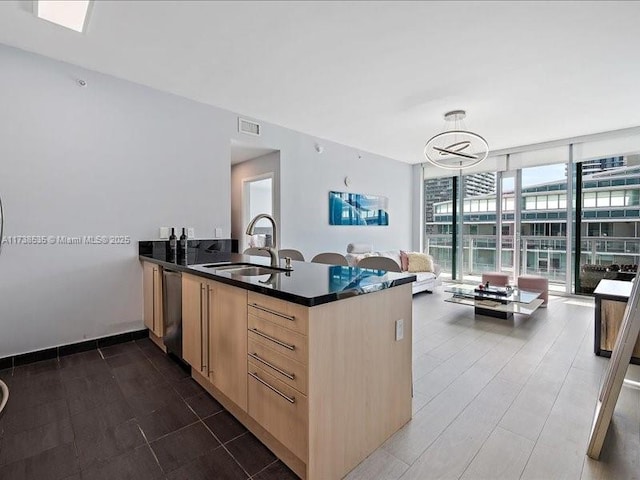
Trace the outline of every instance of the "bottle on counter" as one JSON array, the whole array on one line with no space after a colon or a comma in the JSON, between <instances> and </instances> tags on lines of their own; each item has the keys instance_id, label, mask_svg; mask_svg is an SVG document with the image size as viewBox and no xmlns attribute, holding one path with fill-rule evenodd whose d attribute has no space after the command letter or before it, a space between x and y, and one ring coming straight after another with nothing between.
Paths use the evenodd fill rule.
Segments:
<instances>
[{"instance_id":1,"label":"bottle on counter","mask_svg":"<svg viewBox=\"0 0 640 480\"><path fill-rule=\"evenodd\" d=\"M187 256L187 252L188 238L186 233L186 229L184 226L182 229L182 233L179 239L179 250L178 255L185 264L186 262Z\"/></svg>"},{"instance_id":2,"label":"bottle on counter","mask_svg":"<svg viewBox=\"0 0 640 480\"><path fill-rule=\"evenodd\" d=\"M175 234L175 228L171 227L171 234L169 237L169 250L170 256L169 261L172 262L177 263L177 256L178 242L177 238Z\"/></svg>"}]
</instances>

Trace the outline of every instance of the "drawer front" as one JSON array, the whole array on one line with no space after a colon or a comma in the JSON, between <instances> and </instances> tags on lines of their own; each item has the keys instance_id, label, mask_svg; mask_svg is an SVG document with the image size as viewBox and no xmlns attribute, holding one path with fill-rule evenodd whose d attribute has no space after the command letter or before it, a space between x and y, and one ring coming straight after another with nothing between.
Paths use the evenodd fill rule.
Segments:
<instances>
[{"instance_id":1,"label":"drawer front","mask_svg":"<svg viewBox=\"0 0 640 480\"><path fill-rule=\"evenodd\" d=\"M248 317L249 338L266 345L279 353L287 357L297 361L305 365L307 364L307 337L301 335L271 322L255 316L250 313Z\"/></svg>"},{"instance_id":2,"label":"drawer front","mask_svg":"<svg viewBox=\"0 0 640 480\"><path fill-rule=\"evenodd\" d=\"M276 378L302 393L307 394L307 367L304 365L276 351L257 341L250 338L248 344L248 353L249 361L260 366Z\"/></svg>"},{"instance_id":3,"label":"drawer front","mask_svg":"<svg viewBox=\"0 0 640 480\"><path fill-rule=\"evenodd\" d=\"M306 397L269 374L258 365L250 361L248 376L248 414L299 458L306 463L308 454L307 401Z\"/></svg>"},{"instance_id":4,"label":"drawer front","mask_svg":"<svg viewBox=\"0 0 640 480\"><path fill-rule=\"evenodd\" d=\"M308 330L308 308L306 307L252 292L248 292L248 297L249 313L277 324L283 327L297 332L306 335Z\"/></svg>"}]
</instances>

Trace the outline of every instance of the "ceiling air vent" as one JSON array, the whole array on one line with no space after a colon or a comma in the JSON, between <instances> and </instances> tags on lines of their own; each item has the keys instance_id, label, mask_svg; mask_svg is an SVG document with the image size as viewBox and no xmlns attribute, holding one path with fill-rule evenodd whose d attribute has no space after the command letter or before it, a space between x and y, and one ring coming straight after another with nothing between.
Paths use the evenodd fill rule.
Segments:
<instances>
[{"instance_id":1,"label":"ceiling air vent","mask_svg":"<svg viewBox=\"0 0 640 480\"><path fill-rule=\"evenodd\" d=\"M261 125L257 123L238 117L238 131L242 133L257 136L261 136Z\"/></svg>"}]
</instances>

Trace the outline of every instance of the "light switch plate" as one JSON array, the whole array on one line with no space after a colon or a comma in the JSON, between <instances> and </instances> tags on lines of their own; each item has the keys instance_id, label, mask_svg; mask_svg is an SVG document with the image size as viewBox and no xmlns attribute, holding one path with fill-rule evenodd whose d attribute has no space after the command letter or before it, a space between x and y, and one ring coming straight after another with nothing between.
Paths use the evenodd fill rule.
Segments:
<instances>
[{"instance_id":1,"label":"light switch plate","mask_svg":"<svg viewBox=\"0 0 640 480\"><path fill-rule=\"evenodd\" d=\"M159 232L160 239L168 239L170 235L170 233L171 227L160 227Z\"/></svg>"},{"instance_id":2,"label":"light switch plate","mask_svg":"<svg viewBox=\"0 0 640 480\"><path fill-rule=\"evenodd\" d=\"M404 337L404 319L400 319L395 321L395 340L398 341L402 340Z\"/></svg>"},{"instance_id":3,"label":"light switch plate","mask_svg":"<svg viewBox=\"0 0 640 480\"><path fill-rule=\"evenodd\" d=\"M218 227L216 227L215 230L215 234L214 238L221 238L222 236L222 228Z\"/></svg>"},{"instance_id":4,"label":"light switch plate","mask_svg":"<svg viewBox=\"0 0 640 480\"><path fill-rule=\"evenodd\" d=\"M192 227L188 227L187 230L187 234L188 238L195 238L195 229Z\"/></svg>"}]
</instances>

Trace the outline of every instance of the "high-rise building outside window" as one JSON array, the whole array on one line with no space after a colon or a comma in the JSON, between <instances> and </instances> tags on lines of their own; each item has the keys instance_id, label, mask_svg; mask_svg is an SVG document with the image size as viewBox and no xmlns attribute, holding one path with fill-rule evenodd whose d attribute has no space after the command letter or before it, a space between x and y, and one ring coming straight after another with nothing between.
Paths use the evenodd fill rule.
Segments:
<instances>
[{"instance_id":1,"label":"high-rise building outside window","mask_svg":"<svg viewBox=\"0 0 640 480\"><path fill-rule=\"evenodd\" d=\"M575 293L591 293L602 275L592 273L605 271L608 278L616 278L627 270L634 271L640 260L640 155L610 157L586 161L581 164L581 218L576 220L581 236L579 262L567 257L567 224L567 187L575 184L575 179L566 179L567 164L559 164L525 168L517 175L503 176L501 206L503 215L499 220L496 214L496 184L498 177L495 173L466 175L462 180L463 197L459 228L462 240L462 265L464 280L473 281L479 279L482 271L496 269L499 263L503 271L512 271L513 277L526 273L546 276L551 283L564 287L567 281L569 268L576 269ZM452 197L452 177L425 180L425 247L443 267L443 271L451 267L453 237L457 227L451 224L458 200ZM520 236L514 236L516 201L520 208ZM514 177L521 178L520 197L515 199ZM499 246L495 235L500 227L502 241ZM572 207L571 216L575 210L576 201L575 196Z\"/></svg>"}]
</instances>

